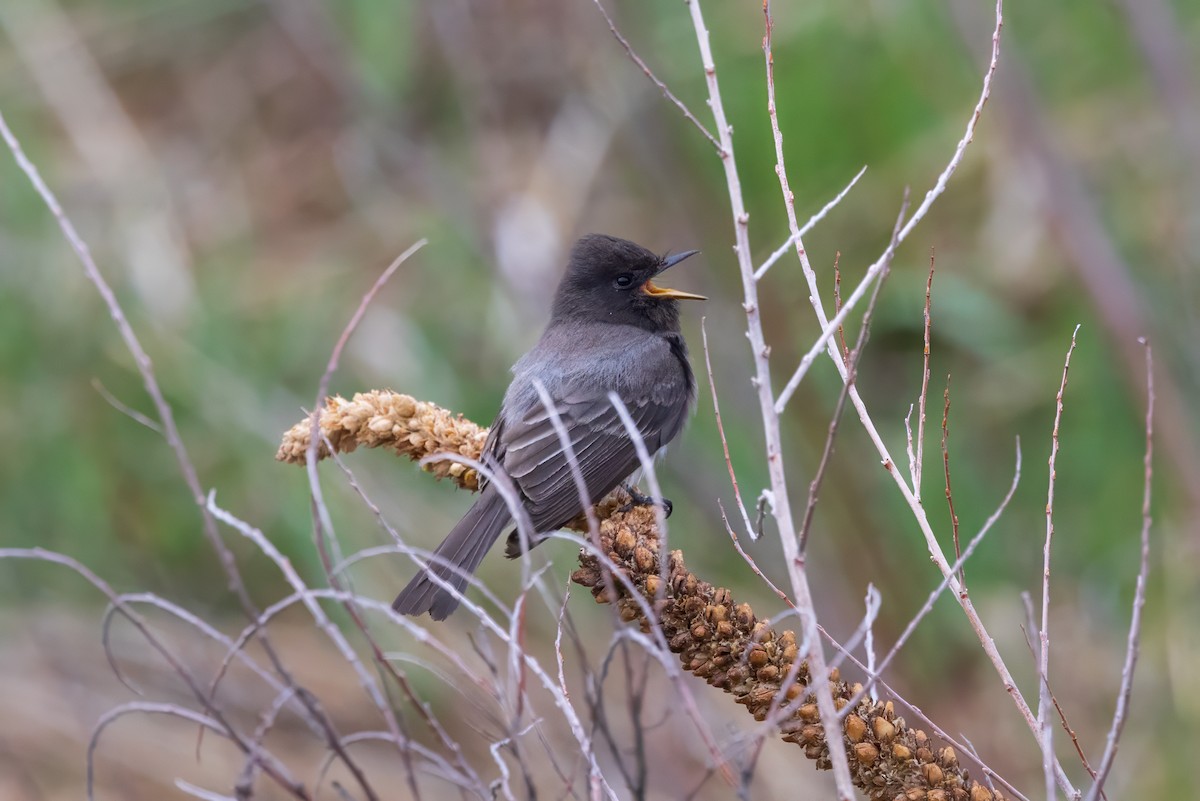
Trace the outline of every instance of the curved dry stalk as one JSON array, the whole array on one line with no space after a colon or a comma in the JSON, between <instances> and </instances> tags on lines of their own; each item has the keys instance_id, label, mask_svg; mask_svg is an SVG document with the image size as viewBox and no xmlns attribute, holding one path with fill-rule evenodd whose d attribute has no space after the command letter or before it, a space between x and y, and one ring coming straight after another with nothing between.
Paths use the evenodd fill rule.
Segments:
<instances>
[{"instance_id":1,"label":"curved dry stalk","mask_svg":"<svg viewBox=\"0 0 1200 801\"><path fill-rule=\"evenodd\" d=\"M323 440L317 450L317 459L328 458L330 445L337 453L349 453L361 446L371 448L386 447L401 455L416 460L438 453L455 453L474 458L480 455L488 430L433 404L417 400L411 396L384 390L375 390L364 393L356 393L350 401L338 395L328 398L318 420ZM307 417L285 433L275 458L286 463L304 465L309 446L311 420ZM421 465L439 478L449 478L461 488L478 490L478 472L461 463L442 461Z\"/></svg>"},{"instance_id":2,"label":"curved dry stalk","mask_svg":"<svg viewBox=\"0 0 1200 801\"><path fill-rule=\"evenodd\" d=\"M636 507L626 512L616 512L600 523L601 544L647 600L663 592L664 599L657 623L687 670L732 696L758 720L774 719L786 741L800 745L819 768L830 769L830 746L821 722L807 661L799 661L800 651L794 632L777 630L757 618L749 604L737 604L729 590L708 584L687 570L681 550L672 551L668 556L669 576L663 588L658 569L660 545L652 510ZM871 799L928 799L934 801L983 801L1005 797L970 779L951 747L938 749L923 731L910 728L895 712L892 701L877 703L863 696L845 719L840 738L848 756L852 782ZM606 603L610 593L596 558L585 553L571 579L591 589L598 602ZM636 600L621 586L617 606L622 619L645 626L650 624ZM863 689L840 679L835 669L828 685L839 712ZM785 683L791 673L795 681Z\"/></svg>"},{"instance_id":3,"label":"curved dry stalk","mask_svg":"<svg viewBox=\"0 0 1200 801\"><path fill-rule=\"evenodd\" d=\"M585 548L571 580L590 589L598 603L614 603L621 620L638 623L643 631L657 630L688 671L728 693L760 721L769 720L779 727L784 740L801 745L821 769L831 767L831 752L816 702L816 690L794 632L777 630L767 621L758 620L749 604L736 604L729 590L712 586L687 570L681 550L671 551L665 558L667 570L665 581L659 569L663 556L656 508L639 506L624 511L614 502L598 504L600 553ZM995 801L1008 797L970 778L952 747L938 747L924 731L909 727L890 701L878 704L863 693L861 684L843 682L834 670L827 685L835 707L844 714L840 735L854 785L873 799L884 801ZM322 429L344 429L346 435L328 440L336 448L385 447L418 460L429 450L452 449L471 459L471 443L482 443L486 430L439 407L393 393L370 392L354 397L375 399L381 407L397 402L406 414L379 416L380 424L372 427L361 415L351 414L355 422L350 428L340 428L339 418L322 415ZM476 488L463 477L431 470L465 488ZM296 428L285 434L284 452ZM587 530L582 515L573 526ZM613 565L620 572L608 578ZM371 431L361 439L355 432Z\"/></svg>"}]
</instances>

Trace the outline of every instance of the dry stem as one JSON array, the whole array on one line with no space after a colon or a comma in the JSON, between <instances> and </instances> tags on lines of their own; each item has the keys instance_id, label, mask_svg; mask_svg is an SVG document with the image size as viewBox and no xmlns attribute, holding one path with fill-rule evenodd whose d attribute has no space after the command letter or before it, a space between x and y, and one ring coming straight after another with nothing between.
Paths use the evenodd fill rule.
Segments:
<instances>
[{"instance_id":1,"label":"dry stem","mask_svg":"<svg viewBox=\"0 0 1200 801\"><path fill-rule=\"evenodd\" d=\"M660 572L661 539L655 508L639 507L619 512L619 504L610 498L598 505L600 551L622 572L624 580L609 579L599 557L586 549L580 552L580 566L571 579L589 588L599 604L614 602L620 617L647 632L655 625L686 670L728 693L760 721L770 720L778 726L785 741L799 744L819 768L831 767L831 755L807 664L801 657L796 635L758 619L749 604L735 602L730 591L707 583L686 569L682 550L668 553L666 582ZM854 785L873 800L984 801L1006 797L971 779L952 747L937 748L924 731L911 728L895 712L892 702L877 703L865 695L860 684L842 681L835 668L827 685L836 708L844 714L841 737ZM477 458L487 430L442 408L397 393L376 391L355 395L354 400L331 399L319 421L335 450L352 450L360 445L389 448L414 460L442 450ZM286 433L278 458L292 462L304 460L309 422L306 418ZM470 490L478 487L473 471L451 472L446 465L435 463L430 471Z\"/></svg>"}]
</instances>

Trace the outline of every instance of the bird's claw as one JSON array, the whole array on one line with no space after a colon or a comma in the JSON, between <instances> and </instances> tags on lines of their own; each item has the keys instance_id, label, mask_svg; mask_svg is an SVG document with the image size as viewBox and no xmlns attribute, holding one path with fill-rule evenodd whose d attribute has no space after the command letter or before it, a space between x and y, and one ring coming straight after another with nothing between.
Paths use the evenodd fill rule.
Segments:
<instances>
[{"instance_id":1,"label":"bird's claw","mask_svg":"<svg viewBox=\"0 0 1200 801\"><path fill-rule=\"evenodd\" d=\"M656 505L656 500L652 496L646 495L640 492L632 485L627 484L622 486L632 500L618 509L621 512L626 512L637 506L647 506ZM673 510L673 503L668 499L662 497L661 504L665 518L669 518Z\"/></svg>"}]
</instances>

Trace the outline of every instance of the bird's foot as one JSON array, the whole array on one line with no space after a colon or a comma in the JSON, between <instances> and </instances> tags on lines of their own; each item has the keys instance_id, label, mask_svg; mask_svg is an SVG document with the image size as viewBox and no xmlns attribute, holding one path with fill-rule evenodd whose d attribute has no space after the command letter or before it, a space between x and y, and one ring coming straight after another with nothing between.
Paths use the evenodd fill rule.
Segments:
<instances>
[{"instance_id":1,"label":"bird's foot","mask_svg":"<svg viewBox=\"0 0 1200 801\"><path fill-rule=\"evenodd\" d=\"M618 509L621 512L626 512L636 506L650 506L656 504L656 500L651 496L646 495L640 492L631 484L623 484L622 488L629 494L631 501ZM673 503L669 499L661 498L661 506L664 513L664 517L669 518L673 510Z\"/></svg>"}]
</instances>

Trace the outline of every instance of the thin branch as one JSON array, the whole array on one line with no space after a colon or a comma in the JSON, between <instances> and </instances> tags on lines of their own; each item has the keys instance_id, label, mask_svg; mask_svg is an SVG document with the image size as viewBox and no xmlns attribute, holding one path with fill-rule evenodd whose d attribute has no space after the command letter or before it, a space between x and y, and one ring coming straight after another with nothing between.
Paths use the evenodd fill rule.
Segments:
<instances>
[{"instance_id":1,"label":"thin branch","mask_svg":"<svg viewBox=\"0 0 1200 801\"><path fill-rule=\"evenodd\" d=\"M817 212L797 231L789 236L754 272L755 281L761 280L768 270L800 239L808 233L819 223L824 220L828 213L838 206L868 169L865 164L845 187L831 200Z\"/></svg>"},{"instance_id":2,"label":"thin branch","mask_svg":"<svg viewBox=\"0 0 1200 801\"><path fill-rule=\"evenodd\" d=\"M205 710L207 717L220 724L222 736L226 737L245 753L250 750L243 735L228 720L220 708L215 705L182 661L153 631L143 617L125 603L122 596L117 594L107 583L86 566L70 556L40 548L0 548L0 560L11 559L25 559L47 562L67 567L83 578L104 595L124 615L156 652L160 654ZM285 767L271 761L263 765L264 771L286 791L301 801L306 801L310 798L304 787L289 776ZM88 784L88 798L92 798L92 785Z\"/></svg>"},{"instance_id":3,"label":"thin branch","mask_svg":"<svg viewBox=\"0 0 1200 801\"><path fill-rule=\"evenodd\" d=\"M1050 710L1049 669L1050 640L1049 629L1051 566L1051 551L1054 528L1053 517L1056 474L1056 459L1060 445L1060 428L1071 357L1076 347L1076 339L1080 326L1076 324L1065 359L1060 386L1057 396L1051 450L1048 462L1048 487L1046 507L1046 529L1043 558L1041 620L1039 631L1039 701L1037 715L1042 734L1041 744L1048 801L1053 801L1056 797L1054 770L1053 729Z\"/></svg>"},{"instance_id":4,"label":"thin branch","mask_svg":"<svg viewBox=\"0 0 1200 801\"><path fill-rule=\"evenodd\" d=\"M924 338L922 383L918 403L918 427L915 462L912 467L913 477L913 494L919 501L921 497L921 481L923 469L923 448L925 436L926 410L930 372L931 342L931 296L935 265L934 253L930 254L930 267L927 280L923 318L923 332Z\"/></svg>"},{"instance_id":5,"label":"thin branch","mask_svg":"<svg viewBox=\"0 0 1200 801\"><path fill-rule=\"evenodd\" d=\"M162 426L157 422L119 400L107 389L98 377L93 377L91 384L98 394L115 409L136 422L162 436L164 432Z\"/></svg>"},{"instance_id":6,"label":"thin branch","mask_svg":"<svg viewBox=\"0 0 1200 801\"><path fill-rule=\"evenodd\" d=\"M842 308L841 287L841 277L840 264L841 250L836 250L834 256L834 289L835 313L840 312ZM842 350L843 360L848 363L850 356L850 350L845 337L844 325L839 325L838 330L838 336Z\"/></svg>"},{"instance_id":7,"label":"thin branch","mask_svg":"<svg viewBox=\"0 0 1200 801\"><path fill-rule=\"evenodd\" d=\"M995 24L991 39L991 57L985 70L980 97L967 124L966 130L947 166L899 236L902 241L927 212L930 205L942 193L949 178L956 170L968 145L971 141L982 110L991 93L993 79L999 59L1000 32L1003 24L1003 0L997 0L995 7ZM940 547L923 508L895 464L856 387L850 389L850 399L866 432L880 455L883 467L889 473L912 512L924 538L931 558L945 577L951 567ZM1040 744L1041 735L1034 714L1020 691L995 643L969 597L955 578L950 585L982 647L1000 677L1004 687ZM825 338L830 334L829 323L816 283L816 277L801 241L797 241L795 248L809 287L809 296ZM785 207L792 230L798 230L792 193L788 186L783 161L782 135L773 116L778 174ZM844 382L848 379L848 370L834 344L827 344L827 350ZM1058 766L1059 784L1072 796L1075 791L1064 770ZM861 283L846 303L843 313L866 291ZM873 280L882 266L882 257L868 269L865 280ZM768 93L773 105L773 86L768 82Z\"/></svg>"},{"instance_id":8,"label":"thin branch","mask_svg":"<svg viewBox=\"0 0 1200 801\"><path fill-rule=\"evenodd\" d=\"M1022 465L1022 454L1018 438L1016 445L1016 453L1013 479L1007 492L996 509L968 544L962 555L943 578L938 587L931 592L918 612L912 617L904 630L874 672L868 679L866 689L870 689L887 668L922 620L930 613L936 601L951 583L954 575L959 571L1000 517L1010 502L1019 484Z\"/></svg>"},{"instance_id":9,"label":"thin branch","mask_svg":"<svg viewBox=\"0 0 1200 801\"><path fill-rule=\"evenodd\" d=\"M952 537L956 559L961 559L961 554L959 531L959 520L954 507L951 480L950 458L948 447L948 417L951 405L950 391L951 377L948 373L944 397L944 402L941 445L943 458L945 485L945 495L952 525ZM965 592L965 571L960 567L959 576L959 581Z\"/></svg>"},{"instance_id":10,"label":"thin branch","mask_svg":"<svg viewBox=\"0 0 1200 801\"><path fill-rule=\"evenodd\" d=\"M850 372L850 379L842 384L839 395L828 429L819 465L810 483L808 496L799 534L799 549L802 559L806 551L806 546L814 515L820 489L832 455L835 439L842 417L849 391L856 379L858 363L861 359L868 338L874 311L884 283L890 271L890 258L874 287L863 318L854 349L846 357L847 366ZM908 206L908 194L906 190L892 235L894 239L898 232Z\"/></svg>"},{"instance_id":11,"label":"thin branch","mask_svg":"<svg viewBox=\"0 0 1200 801\"><path fill-rule=\"evenodd\" d=\"M716 424L723 451L725 462L730 476L737 505L749 536L754 537L755 528L752 524L742 498L736 475L732 463L728 443L723 424L711 361L706 328L706 318L701 318L702 343L706 370L709 381ZM736 535L733 535L736 544Z\"/></svg>"},{"instance_id":12,"label":"thin branch","mask_svg":"<svg viewBox=\"0 0 1200 801\"><path fill-rule=\"evenodd\" d=\"M984 107L991 94L991 85L998 63L1003 0L996 0L996 22L992 37L992 49L990 61L984 76L980 97L967 123L966 130L949 162L896 238L897 242L903 242L925 216L935 200L944 192L950 178L956 171L974 135L975 129ZM778 130L778 125L772 112L777 155L777 171L791 228L795 237L795 247L810 288L810 300L817 309L819 321L826 329L813 347L817 347L831 334L816 286L815 275L810 264L796 223L793 194L788 186L782 151L782 137ZM870 268L839 314L843 316L860 300L870 282L874 280L882 269L882 262L892 255L886 251ZM809 362L802 361L781 394L776 407L781 410L807 370ZM774 110L773 82L768 82L769 103Z\"/></svg>"},{"instance_id":13,"label":"thin branch","mask_svg":"<svg viewBox=\"0 0 1200 801\"><path fill-rule=\"evenodd\" d=\"M1080 759L1081 763L1094 781L1096 777L1096 772L1091 766L1078 740L1076 733L1069 723L1066 714L1057 698L1048 679L1044 676L1040 678L1046 683L1046 689L1049 694L1049 698L1058 714L1061 725L1070 738ZM1027 592L1022 592L1020 596L1026 613L1026 622L1021 627L1027 646L1033 661L1037 664L1039 651L1032 638L1032 633L1038 628L1034 622L1034 615L1031 595ZM1101 797L1106 800L1105 794L1101 790Z\"/></svg>"},{"instance_id":14,"label":"thin branch","mask_svg":"<svg viewBox=\"0 0 1200 801\"><path fill-rule=\"evenodd\" d=\"M763 328L748 234L749 217L746 210L733 148L732 129L726 116L709 38L699 0L688 0L715 124L721 145L720 157L724 170L734 226L735 247L743 288L748 335L755 365L755 383L763 422L767 464L775 501L773 511L795 600L800 609L814 610L811 592L800 556L796 531L788 497L779 418L774 402L768 354ZM828 731L835 731L836 711L828 681L822 680L827 674L826 660L816 626L815 614L802 615L810 671L818 678L816 697L821 719ZM854 797L846 751L836 747L829 750L839 798L847 800ZM764 47L766 62L770 65L769 47ZM768 71L768 82L773 93L773 79Z\"/></svg>"},{"instance_id":15,"label":"thin branch","mask_svg":"<svg viewBox=\"0 0 1200 801\"><path fill-rule=\"evenodd\" d=\"M1153 429L1155 401L1152 348L1146 339L1139 340L1145 349L1146 367L1147 405L1145 430L1144 479L1143 494L1140 563L1132 609L1126 652L1114 715L1094 785L1087 794L1086 801L1094 801L1103 788L1114 761L1126 719L1139 652L1142 610L1145 603L1147 579L1149 568L1149 541L1152 522L1151 509L1153 466Z\"/></svg>"},{"instance_id":16,"label":"thin branch","mask_svg":"<svg viewBox=\"0 0 1200 801\"><path fill-rule=\"evenodd\" d=\"M595 5L604 18L610 30L629 57L655 85L665 97L680 110L688 121L692 123L709 142L720 152L722 146L703 123L698 120L682 100L677 97L664 82L659 79L620 32L616 26L614 21L603 6L600 0L594 0Z\"/></svg>"},{"instance_id":17,"label":"thin branch","mask_svg":"<svg viewBox=\"0 0 1200 801\"><path fill-rule=\"evenodd\" d=\"M331 381L343 351L374 298L400 266L427 244L427 240L420 239L394 259L365 294L336 342L319 383L313 412L310 417L310 440L306 460L307 475L311 492L315 543L327 579L335 589L342 589L338 577L332 572L333 560L327 550L326 543L331 547L337 561L341 561L341 551L337 542L331 517L325 502L317 468L317 451L320 444L319 419ZM411 751L400 745L410 737L383 694L369 694L377 705L399 748L411 795L419 801L421 796L416 780ZM346 604L347 614L371 647L374 660L383 673L391 673L402 689L406 684L392 664L383 657L383 651L355 607ZM347 765L369 798L375 794L356 765ZM347 756L338 737L330 733L326 742L339 757Z\"/></svg>"},{"instance_id":18,"label":"thin branch","mask_svg":"<svg viewBox=\"0 0 1200 801\"><path fill-rule=\"evenodd\" d=\"M85 274L100 295L126 346L133 358L158 415L165 437L175 457L182 476L202 517L204 535L216 554L226 576L228 587L235 594L246 616L252 619L258 614L232 552L220 537L215 518L206 505L205 496L197 472L179 432L172 410L161 389L151 361L128 320L112 289L97 266L88 247L33 163L28 158L0 112L0 133L18 165L54 217L73 251L82 264ZM294 683L285 665L267 638L260 635L261 644L273 667L289 685ZM325 729L332 730L332 723L314 707L309 710ZM308 699L308 694L300 694L301 698Z\"/></svg>"}]
</instances>

